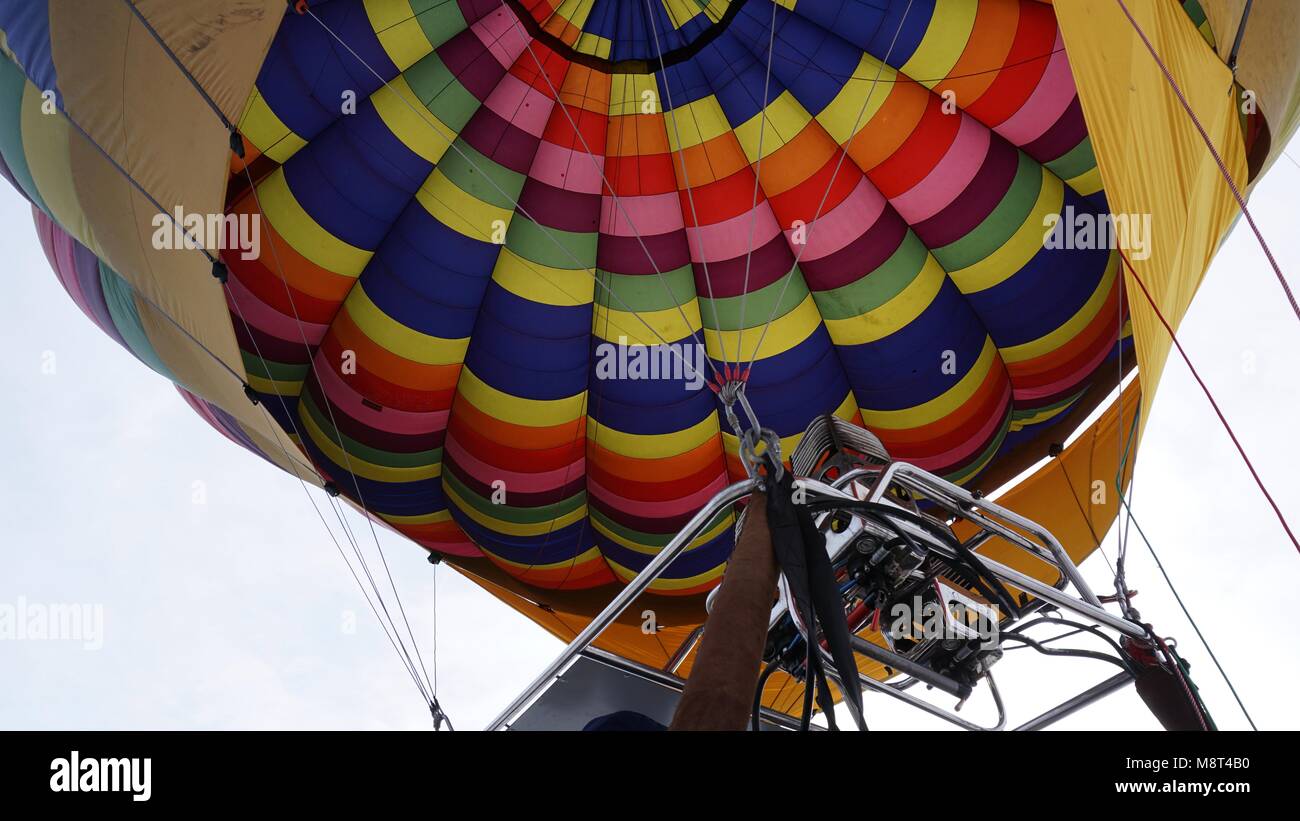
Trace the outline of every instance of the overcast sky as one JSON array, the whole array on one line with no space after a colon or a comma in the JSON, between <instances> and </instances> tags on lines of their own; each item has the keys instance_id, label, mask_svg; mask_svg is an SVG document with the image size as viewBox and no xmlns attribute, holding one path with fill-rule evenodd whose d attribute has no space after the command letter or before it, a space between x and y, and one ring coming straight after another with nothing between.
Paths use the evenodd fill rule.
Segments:
<instances>
[{"instance_id":1,"label":"overcast sky","mask_svg":"<svg viewBox=\"0 0 1300 821\"><path fill-rule=\"evenodd\" d=\"M428 714L296 480L234 446L199 420L168 382L145 368L84 318L52 275L35 235L27 203L5 184L0 195L0 232L9 298L0 303L0 374L6 400L0 407L0 606L82 604L102 608L103 634L79 641L0 639L0 729L427 728ZM1300 561L1185 366L1174 353L1165 373L1137 465L1133 510L1260 727L1300 729L1293 682L1300 676L1300 650L1294 608ZM1248 226L1241 222L1223 246L1179 335L1275 497L1294 525L1300 525L1296 383L1300 328ZM444 566L435 573L422 549L382 531L381 540L426 661L436 660L439 698L459 729L484 726L562 647L557 641ZM1178 642L1220 727L1245 727L1244 720L1133 529L1128 574L1143 616ZM1113 674L1107 665L1013 651L994 669L1014 724ZM1300 288L1300 168L1284 156L1254 193L1251 208L1285 273ZM1130 687L1057 726L1082 729L1157 728ZM865 703L871 728L947 727L881 696L869 695ZM1095 588L1110 590L1109 572L1099 556L1083 566ZM977 694L962 714L977 721L991 717L986 694Z\"/></svg>"}]
</instances>

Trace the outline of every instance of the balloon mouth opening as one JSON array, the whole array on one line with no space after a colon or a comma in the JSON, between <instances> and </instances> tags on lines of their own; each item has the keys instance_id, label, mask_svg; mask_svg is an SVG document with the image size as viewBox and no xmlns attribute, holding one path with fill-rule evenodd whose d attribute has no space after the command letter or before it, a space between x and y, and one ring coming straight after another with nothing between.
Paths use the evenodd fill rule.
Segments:
<instances>
[{"instance_id":1,"label":"balloon mouth opening","mask_svg":"<svg viewBox=\"0 0 1300 821\"><path fill-rule=\"evenodd\" d=\"M715 39L722 34L749 0L719 0L727 7L718 20L690 35L679 29L675 29L676 35L691 37L686 44L667 48L669 36L666 19L657 16L652 27L648 19L643 19L644 29L643 54L619 59L612 59L584 50L576 45L588 39L584 31L572 44L567 43L535 17L522 0L503 0L504 4L518 17L528 34L568 60L611 74L651 74L691 59ZM653 4L667 12L662 0L631 0L647 7ZM627 46L626 42L614 41L621 46Z\"/></svg>"}]
</instances>

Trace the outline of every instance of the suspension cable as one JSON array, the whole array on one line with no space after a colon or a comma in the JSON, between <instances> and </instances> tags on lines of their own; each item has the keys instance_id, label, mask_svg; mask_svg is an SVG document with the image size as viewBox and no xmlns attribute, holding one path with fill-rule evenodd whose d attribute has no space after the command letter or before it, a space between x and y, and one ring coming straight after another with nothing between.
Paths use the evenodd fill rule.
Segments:
<instances>
[{"instance_id":1,"label":"suspension cable","mask_svg":"<svg viewBox=\"0 0 1300 821\"><path fill-rule=\"evenodd\" d=\"M224 278L224 266L217 257L207 250L204 245L175 220L174 216L165 211L156 198L100 145L71 115L65 108L60 107L59 111L76 132L80 135L134 188L152 204L159 213L169 218L184 234L186 247L202 254L214 267L214 275L220 280L227 297L239 316L256 349L257 345L243 316L237 300L228 283ZM175 327L241 385L247 394L252 390L249 384L224 360L185 328L153 299L130 283L126 282L127 286L139 297ZM286 462L294 467L293 473L299 480L312 503L313 508L324 524L324 519L307 489L300 471L306 466L290 455L277 433L278 426L265 407L260 407L275 440L284 455ZM427 689L424 683L410 666L409 655L405 650L404 643L399 637L395 642L382 618L380 621L385 633L401 657L405 655L403 662L422 696L431 706L436 704ZM341 548L331 529L326 525L327 532L342 556ZM281 406L288 408L279 392L272 379L273 389ZM378 615L373 603L363 587L362 594L373 611ZM323 484L328 484L324 478L313 466L311 470ZM182 72L188 74L183 65L176 59L172 60ZM340 516L343 529L347 532L346 522L335 507L336 516ZM344 558L355 580L360 584L350 563ZM267 362L258 350L257 355L266 368ZM372 581L372 587L382 605L383 601ZM158 42L166 50L166 46L159 37ZM219 268L223 276L216 276ZM290 418L290 426L296 427ZM355 539L353 543L355 550Z\"/></svg>"},{"instance_id":2,"label":"suspension cable","mask_svg":"<svg viewBox=\"0 0 1300 821\"><path fill-rule=\"evenodd\" d=\"M1170 323L1166 319L1142 280L1129 262L1126 255L1120 250L1121 258L1128 271L1140 288L1157 317L1166 330L1184 362L1210 403L1214 411L1238 452L1264 497L1272 508L1293 546L1300 552L1300 544L1293 532L1284 514L1265 485L1210 390L1197 371L1183 347Z\"/></svg>"}]
</instances>

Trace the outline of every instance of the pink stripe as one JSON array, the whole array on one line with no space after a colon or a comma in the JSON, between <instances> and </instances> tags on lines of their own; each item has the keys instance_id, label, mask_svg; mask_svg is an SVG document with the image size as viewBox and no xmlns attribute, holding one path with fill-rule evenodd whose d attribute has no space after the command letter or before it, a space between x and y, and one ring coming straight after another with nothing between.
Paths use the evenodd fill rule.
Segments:
<instances>
[{"instance_id":1,"label":"pink stripe","mask_svg":"<svg viewBox=\"0 0 1300 821\"><path fill-rule=\"evenodd\" d=\"M588 492L594 497L613 508L630 515L656 519L692 513L703 507L709 499L725 486L727 477L720 474L704 488L681 499L665 501L653 501L649 502L624 498L612 492L588 478Z\"/></svg>"},{"instance_id":2,"label":"pink stripe","mask_svg":"<svg viewBox=\"0 0 1300 821\"><path fill-rule=\"evenodd\" d=\"M509 7L503 4L496 12L487 15L472 25L471 29L500 65L508 70L516 61L530 43L530 39L524 34L525 30Z\"/></svg>"},{"instance_id":3,"label":"pink stripe","mask_svg":"<svg viewBox=\"0 0 1300 821\"><path fill-rule=\"evenodd\" d=\"M1058 30L1054 47L1055 51L1042 78L1023 106L1014 114L995 128L999 134L1017 146L1027 145L1041 136L1056 123L1072 102L1076 94L1076 89L1063 45L1062 37Z\"/></svg>"},{"instance_id":4,"label":"pink stripe","mask_svg":"<svg viewBox=\"0 0 1300 821\"><path fill-rule=\"evenodd\" d=\"M882 214L886 204L885 198L864 176L848 197L836 207L824 213L813 223L806 227L807 246L800 258L809 261L816 260L839 251L858 238L870 228ZM793 238L793 228L785 231L792 248L799 249Z\"/></svg>"},{"instance_id":5,"label":"pink stripe","mask_svg":"<svg viewBox=\"0 0 1300 821\"><path fill-rule=\"evenodd\" d=\"M950 149L927 175L909 191L893 198L890 202L909 224L917 224L935 215L954 201L968 186L980 169L986 157L991 139L990 130L963 112L959 131Z\"/></svg>"},{"instance_id":6,"label":"pink stripe","mask_svg":"<svg viewBox=\"0 0 1300 821\"><path fill-rule=\"evenodd\" d=\"M581 193L598 194L602 191L603 156L591 157L585 150L566 148L542 139L535 155L529 176L557 188Z\"/></svg>"},{"instance_id":7,"label":"pink stripe","mask_svg":"<svg viewBox=\"0 0 1300 821\"><path fill-rule=\"evenodd\" d=\"M780 227L770 207L761 201L756 208L757 218L752 217L753 212L743 213L724 221L686 229L692 258L696 262L734 259L745 255L751 247L757 248L763 246L780 232ZM751 222L753 234L753 246L750 245Z\"/></svg>"},{"instance_id":8,"label":"pink stripe","mask_svg":"<svg viewBox=\"0 0 1300 821\"><path fill-rule=\"evenodd\" d=\"M1032 401L1064 392L1072 387L1079 385L1085 376L1097 368L1111 351L1111 347L1099 344L1097 353L1088 360L1079 368L1056 381L1037 387L1015 389L1014 396L1017 401Z\"/></svg>"},{"instance_id":9,"label":"pink stripe","mask_svg":"<svg viewBox=\"0 0 1300 821\"><path fill-rule=\"evenodd\" d=\"M575 461L566 466L542 472L528 473L508 470L482 461L472 454L453 437L449 436L445 443L446 454L460 468L487 485L499 478L506 483L507 495L512 491L536 493L554 490L585 474L585 456L581 456Z\"/></svg>"},{"instance_id":10,"label":"pink stripe","mask_svg":"<svg viewBox=\"0 0 1300 821\"><path fill-rule=\"evenodd\" d=\"M251 327L292 343L302 343L304 335L308 345L314 348L320 343L328 329L328 324L302 322L300 332L298 320L292 316L285 315L264 302L250 291L237 276L231 276L228 281L230 292L227 298L228 303L237 302L238 310L231 304L232 315L237 321L241 313Z\"/></svg>"},{"instance_id":11,"label":"pink stripe","mask_svg":"<svg viewBox=\"0 0 1300 821\"><path fill-rule=\"evenodd\" d=\"M602 197L601 233L617 236L656 236L681 230L684 226L678 192L668 192L663 194L638 196L620 196L616 205L613 196Z\"/></svg>"},{"instance_id":12,"label":"pink stripe","mask_svg":"<svg viewBox=\"0 0 1300 821\"><path fill-rule=\"evenodd\" d=\"M388 407L378 411L362 403L362 396L346 383L330 362L326 361L325 354L318 349L315 371L325 396L345 413L366 425L381 430L404 435L420 435L445 429L451 408L437 411L414 412Z\"/></svg>"},{"instance_id":13,"label":"pink stripe","mask_svg":"<svg viewBox=\"0 0 1300 821\"><path fill-rule=\"evenodd\" d=\"M485 105L505 121L539 139L541 138L555 103L553 98L533 88L512 74L507 73L487 98Z\"/></svg>"}]
</instances>

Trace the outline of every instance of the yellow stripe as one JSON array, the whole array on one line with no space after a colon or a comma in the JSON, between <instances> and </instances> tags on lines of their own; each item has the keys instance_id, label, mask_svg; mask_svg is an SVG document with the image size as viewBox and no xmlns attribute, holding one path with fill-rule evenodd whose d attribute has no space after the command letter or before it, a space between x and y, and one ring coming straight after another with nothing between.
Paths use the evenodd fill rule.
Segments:
<instances>
[{"instance_id":1,"label":"yellow stripe","mask_svg":"<svg viewBox=\"0 0 1300 821\"><path fill-rule=\"evenodd\" d=\"M592 54L603 59L608 59L612 46L612 41L608 39L585 31L577 40L574 48L581 53Z\"/></svg>"},{"instance_id":2,"label":"yellow stripe","mask_svg":"<svg viewBox=\"0 0 1300 821\"><path fill-rule=\"evenodd\" d=\"M1000 352L1004 361L1008 363L1020 362L1036 358L1059 348L1075 338L1093 321L1104 306L1112 288L1120 266L1120 257L1117 251L1112 251L1108 265L1102 278L1095 290L1078 312L1060 326L1042 337L1019 345L1002 348Z\"/></svg>"},{"instance_id":3,"label":"yellow stripe","mask_svg":"<svg viewBox=\"0 0 1300 821\"><path fill-rule=\"evenodd\" d=\"M1082 196L1087 196L1101 190L1103 185L1099 167L1094 165L1090 170L1066 181L1070 187Z\"/></svg>"},{"instance_id":4,"label":"yellow stripe","mask_svg":"<svg viewBox=\"0 0 1300 821\"><path fill-rule=\"evenodd\" d=\"M945 77L962 56L973 29L978 5L974 0L936 0L927 30L920 44L900 71L906 76L915 78L928 88L933 88L939 80Z\"/></svg>"},{"instance_id":5,"label":"yellow stripe","mask_svg":"<svg viewBox=\"0 0 1300 821\"><path fill-rule=\"evenodd\" d=\"M810 292L795 308L772 322L764 336L761 330L749 329L742 335L740 330L717 331L708 328L704 329L706 349L710 352L725 350L730 358L736 358L739 350L739 360L747 362L752 359L759 361L776 356L798 345L808 338L822 321L813 297ZM755 357L755 350L762 338L761 354Z\"/></svg>"},{"instance_id":6,"label":"yellow stripe","mask_svg":"<svg viewBox=\"0 0 1300 821\"><path fill-rule=\"evenodd\" d=\"M365 0L364 6L372 28L385 51L399 71L404 71L419 60L433 51L433 44L429 42L408 0Z\"/></svg>"},{"instance_id":7,"label":"yellow stripe","mask_svg":"<svg viewBox=\"0 0 1300 821\"><path fill-rule=\"evenodd\" d=\"M622 456L644 459L668 458L688 452L717 437L719 431L717 414L711 414L685 430L660 434L637 434L624 432L601 424L593 418L588 419L586 436L601 447Z\"/></svg>"},{"instance_id":8,"label":"yellow stripe","mask_svg":"<svg viewBox=\"0 0 1300 821\"><path fill-rule=\"evenodd\" d=\"M891 430L904 430L930 424L949 415L970 400L987 376L997 357L997 351L991 339L986 338L982 351L973 368L950 389L934 399L915 407L897 410L872 410L863 408L861 412L864 423L870 428L879 428ZM940 367L937 358L933 366Z\"/></svg>"},{"instance_id":9,"label":"yellow stripe","mask_svg":"<svg viewBox=\"0 0 1300 821\"><path fill-rule=\"evenodd\" d=\"M65 117L43 113L41 91L29 82L25 82L20 111L22 148L32 180L40 196L56 221L71 235L102 258L106 254L95 237L92 228L80 203L76 184L72 176L70 136L70 127Z\"/></svg>"},{"instance_id":10,"label":"yellow stripe","mask_svg":"<svg viewBox=\"0 0 1300 821\"><path fill-rule=\"evenodd\" d=\"M435 168L425 183L416 193L417 199L433 217L448 227L465 236L483 241L491 241L494 229L492 224L499 220L508 227L514 211L496 206L478 199L453 183L439 168Z\"/></svg>"},{"instance_id":11,"label":"yellow stripe","mask_svg":"<svg viewBox=\"0 0 1300 821\"><path fill-rule=\"evenodd\" d=\"M302 380L287 381L281 380L272 380L264 378L252 373L247 373L248 384L260 393L286 397L295 397L300 395L304 384Z\"/></svg>"},{"instance_id":12,"label":"yellow stripe","mask_svg":"<svg viewBox=\"0 0 1300 821\"><path fill-rule=\"evenodd\" d=\"M399 75L387 85L380 88L371 96L371 100L381 118L394 136L408 148L431 163L439 162L456 136L454 130L445 125L430 111L421 104L403 75Z\"/></svg>"},{"instance_id":13,"label":"yellow stripe","mask_svg":"<svg viewBox=\"0 0 1300 821\"><path fill-rule=\"evenodd\" d=\"M653 74L614 74L611 79L609 113L610 117L642 114L642 104L647 98L654 103L653 113L661 113L663 109L659 96L658 87ZM648 98L643 96L646 91L651 92Z\"/></svg>"},{"instance_id":14,"label":"yellow stripe","mask_svg":"<svg viewBox=\"0 0 1300 821\"><path fill-rule=\"evenodd\" d=\"M662 546L656 545L644 545L630 540L621 534L605 527L600 520L593 518L592 525L594 529L605 535L612 541L629 550L649 556L654 556L662 550ZM730 527L734 526L734 516L729 515L724 517L712 528L694 539L687 548L687 552L705 544Z\"/></svg>"},{"instance_id":15,"label":"yellow stripe","mask_svg":"<svg viewBox=\"0 0 1300 821\"><path fill-rule=\"evenodd\" d=\"M846 144L854 134L870 121L884 104L897 78L897 72L871 56L864 54L853 75L836 96L815 118L840 145ZM869 91L871 96L864 111L863 102ZM872 83L880 71L878 83ZM856 120L857 128L853 128Z\"/></svg>"},{"instance_id":16,"label":"yellow stripe","mask_svg":"<svg viewBox=\"0 0 1300 821\"><path fill-rule=\"evenodd\" d=\"M674 152L701 144L717 137L731 130L729 122L715 96L711 95L675 108L665 114L669 147Z\"/></svg>"},{"instance_id":17,"label":"yellow stripe","mask_svg":"<svg viewBox=\"0 0 1300 821\"><path fill-rule=\"evenodd\" d=\"M698 302L694 299L681 306L681 312L675 307L654 311L624 311L616 307L611 308L595 303L593 310L593 328L602 332L608 327L612 336L606 341L617 341L620 336L627 336L627 344L653 345L662 343L663 339L672 342L696 334L702 328ZM683 312L690 326L683 321Z\"/></svg>"},{"instance_id":18,"label":"yellow stripe","mask_svg":"<svg viewBox=\"0 0 1300 821\"><path fill-rule=\"evenodd\" d=\"M894 297L885 303L859 316L845 319L826 319L825 323L832 339L838 345L857 345L876 341L896 332L915 320L933 302L940 290L945 279L945 272L932 255L927 254L924 265L913 280Z\"/></svg>"},{"instance_id":19,"label":"yellow stripe","mask_svg":"<svg viewBox=\"0 0 1300 821\"><path fill-rule=\"evenodd\" d=\"M417 467L393 467L378 465L363 459L353 453L346 453L318 426L313 416L301 405L298 414L300 429L305 431L318 448L336 464L345 468L349 466L353 474L372 480L393 483L405 483L435 478L441 475L441 463Z\"/></svg>"},{"instance_id":20,"label":"yellow stripe","mask_svg":"<svg viewBox=\"0 0 1300 821\"><path fill-rule=\"evenodd\" d=\"M256 87L240 122L240 130L250 143L266 156L278 163L282 164L306 144L305 140L286 126L268 105Z\"/></svg>"},{"instance_id":21,"label":"yellow stripe","mask_svg":"<svg viewBox=\"0 0 1300 821\"><path fill-rule=\"evenodd\" d=\"M545 564L535 563L521 563L508 560L490 551L486 551L492 556L492 560L503 566L509 567L524 572L532 571L537 572L552 570L573 566L579 566L590 563L601 561L601 555L598 548L593 546L572 559L563 559L557 562Z\"/></svg>"},{"instance_id":22,"label":"yellow stripe","mask_svg":"<svg viewBox=\"0 0 1300 821\"><path fill-rule=\"evenodd\" d=\"M1064 184L1053 174L1043 167L1039 195L1023 223L1004 244L983 259L965 268L950 272L949 276L963 293L971 294L993 287L1010 278L1042 249L1047 231L1043 220L1049 215L1059 215L1064 201Z\"/></svg>"},{"instance_id":23,"label":"yellow stripe","mask_svg":"<svg viewBox=\"0 0 1300 821\"><path fill-rule=\"evenodd\" d=\"M457 388L457 394L479 410L503 422L526 427L549 427L573 423L585 411L586 390L573 396L554 400L539 400L517 397L494 388L483 381L467 366L462 369Z\"/></svg>"},{"instance_id":24,"label":"yellow stripe","mask_svg":"<svg viewBox=\"0 0 1300 821\"><path fill-rule=\"evenodd\" d=\"M410 361L426 365L449 365L463 362L470 338L449 339L432 336L411 328L392 318L373 302L366 292L362 283L358 283L350 292L344 306L348 314L369 339L385 349Z\"/></svg>"},{"instance_id":25,"label":"yellow stripe","mask_svg":"<svg viewBox=\"0 0 1300 821\"><path fill-rule=\"evenodd\" d=\"M812 118L790 91L785 91L772 101L765 113L760 111L743 124L735 129L736 136L751 163L757 162L760 157L759 152L760 132L762 136L762 157L769 156L796 137Z\"/></svg>"},{"instance_id":26,"label":"yellow stripe","mask_svg":"<svg viewBox=\"0 0 1300 821\"><path fill-rule=\"evenodd\" d=\"M383 513L376 514L389 523L402 526L411 526L433 524L449 521L452 517L449 510L443 509L436 512L407 516Z\"/></svg>"},{"instance_id":27,"label":"yellow stripe","mask_svg":"<svg viewBox=\"0 0 1300 821\"><path fill-rule=\"evenodd\" d=\"M351 245L336 237L318 224L302 207L291 192L282 168L278 168L258 185L258 194L265 216L278 233L305 257L323 268L341 275L355 277L359 275L372 256L372 252Z\"/></svg>"},{"instance_id":28,"label":"yellow stripe","mask_svg":"<svg viewBox=\"0 0 1300 821\"><path fill-rule=\"evenodd\" d=\"M509 292L536 303L559 306L574 306L590 304L593 299L595 284L593 273L588 269L568 269L546 266L519 256L507 246L501 249L492 276L494 281Z\"/></svg>"},{"instance_id":29,"label":"yellow stripe","mask_svg":"<svg viewBox=\"0 0 1300 821\"><path fill-rule=\"evenodd\" d=\"M660 591L679 590L688 589L704 585L720 577L725 570L725 562L710 570L698 575L680 579L660 577L650 584L650 589ZM637 575L638 571L627 568L606 557L605 561L622 581L629 581Z\"/></svg>"}]
</instances>

